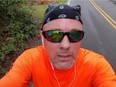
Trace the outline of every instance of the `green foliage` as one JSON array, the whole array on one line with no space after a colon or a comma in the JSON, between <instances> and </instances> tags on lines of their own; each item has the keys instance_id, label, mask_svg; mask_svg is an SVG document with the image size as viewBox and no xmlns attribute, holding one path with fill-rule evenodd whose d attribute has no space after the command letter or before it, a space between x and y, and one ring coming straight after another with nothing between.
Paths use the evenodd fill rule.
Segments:
<instances>
[{"instance_id":1,"label":"green foliage","mask_svg":"<svg viewBox=\"0 0 116 87\"><path fill-rule=\"evenodd\" d=\"M5 60L5 56L11 52L13 52L19 49L23 48L25 41L34 36L38 34L38 31L37 33L39 26L39 24L37 18L35 21L35 17L32 13L33 11L31 9L27 8L24 6L22 5L28 1L29 0L0 0L0 42L1 40L0 45L0 61L4 61Z\"/></svg>"},{"instance_id":2,"label":"green foliage","mask_svg":"<svg viewBox=\"0 0 116 87\"><path fill-rule=\"evenodd\" d=\"M35 14L38 18L42 20L44 16L44 13L46 9L48 6L49 5L35 5L37 6L32 6L33 9L37 11L34 11L34 16Z\"/></svg>"},{"instance_id":3,"label":"green foliage","mask_svg":"<svg viewBox=\"0 0 116 87\"><path fill-rule=\"evenodd\" d=\"M54 0L57 2L55 3L61 4L66 3L67 0Z\"/></svg>"},{"instance_id":4,"label":"green foliage","mask_svg":"<svg viewBox=\"0 0 116 87\"><path fill-rule=\"evenodd\" d=\"M1 48L2 50L1 54L0 59L1 60L3 61L6 55L7 54L12 51L15 51L16 49L15 45L11 44L7 44L9 45L5 45L5 46Z\"/></svg>"}]
</instances>

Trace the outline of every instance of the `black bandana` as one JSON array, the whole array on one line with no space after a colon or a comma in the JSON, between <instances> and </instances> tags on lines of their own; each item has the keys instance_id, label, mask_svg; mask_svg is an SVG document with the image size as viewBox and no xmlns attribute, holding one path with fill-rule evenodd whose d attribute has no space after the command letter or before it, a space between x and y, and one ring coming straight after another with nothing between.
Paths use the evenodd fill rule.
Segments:
<instances>
[{"instance_id":1,"label":"black bandana","mask_svg":"<svg viewBox=\"0 0 116 87\"><path fill-rule=\"evenodd\" d=\"M53 20L58 19L65 18L69 19L73 19L77 20L81 22L82 25L83 23L81 19L81 9L80 5L74 6L72 7L68 5L63 5L65 4L61 5L56 5L58 6L54 5L50 5L45 12L44 16L44 20L43 21L42 26L47 23Z\"/></svg>"}]
</instances>

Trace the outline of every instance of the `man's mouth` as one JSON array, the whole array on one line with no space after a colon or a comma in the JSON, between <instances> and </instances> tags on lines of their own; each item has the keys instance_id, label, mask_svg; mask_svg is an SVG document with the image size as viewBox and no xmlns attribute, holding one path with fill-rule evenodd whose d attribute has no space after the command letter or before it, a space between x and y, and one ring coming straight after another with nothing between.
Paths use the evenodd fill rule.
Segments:
<instances>
[{"instance_id":1,"label":"man's mouth","mask_svg":"<svg viewBox=\"0 0 116 87\"><path fill-rule=\"evenodd\" d=\"M70 57L70 55L57 55L60 57L64 57L65 58Z\"/></svg>"},{"instance_id":2,"label":"man's mouth","mask_svg":"<svg viewBox=\"0 0 116 87\"><path fill-rule=\"evenodd\" d=\"M60 61L69 61L71 57L71 55L58 55Z\"/></svg>"}]
</instances>

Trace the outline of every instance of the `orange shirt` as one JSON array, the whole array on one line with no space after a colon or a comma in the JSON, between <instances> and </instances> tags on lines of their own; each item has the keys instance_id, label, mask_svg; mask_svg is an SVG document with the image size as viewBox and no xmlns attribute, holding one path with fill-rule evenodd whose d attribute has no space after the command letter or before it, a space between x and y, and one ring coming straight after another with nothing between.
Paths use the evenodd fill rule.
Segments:
<instances>
[{"instance_id":1,"label":"orange shirt","mask_svg":"<svg viewBox=\"0 0 116 87\"><path fill-rule=\"evenodd\" d=\"M115 73L108 62L106 61L104 57L98 54L88 50L81 48L80 49L76 62L76 75L75 80L74 77L75 73L74 68L75 68L74 66L68 70L61 70L55 69L53 70L50 63L48 59L48 57L43 46L38 46L38 47L27 50L21 55L19 56L13 65L12 69L0 80L0 87L27 87L29 81L32 81L34 86L35 87L59 87L58 84L57 80L55 78L54 73L54 71L56 75L61 86L62 87L69 87L73 79L74 79L74 81L71 87L116 87L116 78Z\"/></svg>"}]
</instances>

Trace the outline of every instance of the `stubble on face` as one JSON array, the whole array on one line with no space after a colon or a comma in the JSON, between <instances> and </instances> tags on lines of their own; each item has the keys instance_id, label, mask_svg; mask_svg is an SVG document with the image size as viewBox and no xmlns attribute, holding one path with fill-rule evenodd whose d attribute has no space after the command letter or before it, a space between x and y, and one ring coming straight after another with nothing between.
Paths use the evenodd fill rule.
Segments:
<instances>
[{"instance_id":1,"label":"stubble on face","mask_svg":"<svg viewBox=\"0 0 116 87\"><path fill-rule=\"evenodd\" d=\"M76 59L72 51L65 51L61 50L57 52L56 53L51 59L52 64L56 67L55 68L62 70L64 70L68 69L72 67L76 60Z\"/></svg>"}]
</instances>

